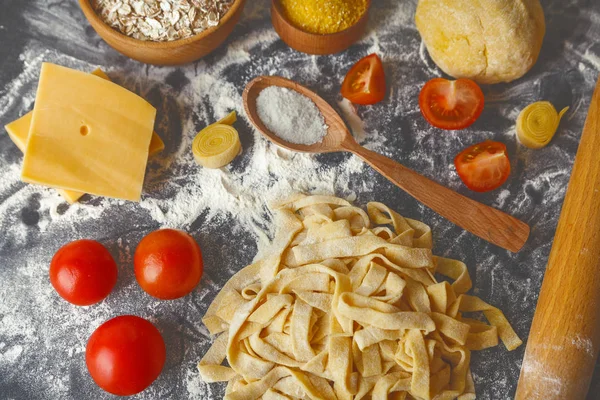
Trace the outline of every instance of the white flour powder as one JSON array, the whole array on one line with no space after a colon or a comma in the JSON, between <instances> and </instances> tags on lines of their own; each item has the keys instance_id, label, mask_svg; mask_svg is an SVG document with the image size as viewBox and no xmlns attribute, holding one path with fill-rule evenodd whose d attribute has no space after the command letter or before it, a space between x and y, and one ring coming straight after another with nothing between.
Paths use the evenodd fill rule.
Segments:
<instances>
[{"instance_id":1,"label":"white flour powder","mask_svg":"<svg viewBox=\"0 0 600 400\"><path fill-rule=\"evenodd\" d=\"M267 204L295 192L336 194L354 201L358 196L383 200L385 195L406 201L400 191L372 193L377 189L369 170L357 156L345 155L318 156L292 153L273 146L252 128L242 108L242 85L258 75L277 75L296 80L317 92L341 112L360 144L386 155L403 154L409 166L432 177L451 188L463 190L461 182L448 168L453 156L446 149L492 136L495 132L477 131L441 133L431 128L419 117L418 94L423 82L440 74L427 56L413 25L415 1L388 1L374 3L366 36L349 52L327 57L310 56L291 51L279 39L268 19L270 1L248 1L239 27L223 48L199 62L179 68L154 67L121 58L93 33L75 3L58 0L29 1L24 16L31 37L44 37L43 41L29 40L19 56L24 69L0 89L0 122L6 123L32 109L41 62L46 61L86 71L101 67L113 80L149 100L159 110L156 129L168 144L164 152L150 161L140 204L90 196L69 207L54 190L24 184L19 180L21 157L6 137L2 137L0 193L0 248L16 259L2 261L3 275L8 281L0 286L0 372L10 383L20 381L24 389L43 391L43 398L70 399L76 394L97 390L86 374L83 354L90 332L111 316L130 312L146 317L174 321L169 330L189 340L168 344L169 354L184 354L184 359L168 359L164 374L140 399L173 398L173 387L182 398L215 399L223 395L218 385L207 385L200 380L194 364L209 346L208 334L198 321L204 310L194 304L207 305L220 288L218 279L230 276L243 265L229 258L218 263L222 270L206 269L203 284L186 303L164 303L143 297L129 268L138 237L127 232L110 230L112 219L128 216L135 234L161 226L194 230L224 258L241 237L252 243L240 245L250 255L262 250L272 231ZM524 259L509 258L496 250L477 257L473 277L478 288L487 286L485 299L496 305L513 301L522 302L521 314L533 309L551 239L539 243L540 232L552 232L565 187L573 151L553 145L540 154L517 148L513 157L521 175L485 201L507 210L520 210L522 216L529 215L536 247ZM75 308L58 299L47 279L48 261L58 246L81 235L102 241L113 251L121 268L116 291L105 301L94 307ZM190 146L197 131L235 110L244 152L220 171L201 168L194 161ZM344 73L360 58L375 51L383 58L390 91L385 101L373 107L354 108L338 94ZM527 79L510 86L492 87L486 95L486 110L503 122L497 138L513 143L512 123L523 103L533 101L533 86L551 72L569 67L556 53L551 65L536 67ZM476 384L487 393L482 399L504 399L514 385L520 366L502 348L492 357L475 355L473 365ZM440 243L445 243L439 254L450 256L469 249L474 239L433 214L427 214ZM564 44L581 76L589 83L597 78L598 55L576 44ZM557 138L576 145L577 132L564 131ZM232 238L212 237L223 225L231 230ZM564 14L555 1L550 17ZM33 217L22 214L27 208L36 210ZM525 318L516 330L526 333ZM587 348L587 342L576 340L574 344ZM41 394L29 392L31 399ZM553 164L544 169L548 159Z\"/></svg>"},{"instance_id":2,"label":"white flour powder","mask_svg":"<svg viewBox=\"0 0 600 400\"><path fill-rule=\"evenodd\" d=\"M242 157L248 164L242 169L232 170L230 166L217 170L201 168L194 162L191 152L191 142L196 131L204 125L213 122L235 109L239 117L250 125L244 113L239 89L229 82L220 78L224 71L248 60L247 50L260 43L276 40L276 35L269 31L259 31L232 44L221 61L209 67L204 64L201 71L191 68L182 69L191 83L175 94L176 101L188 104L202 103L205 97L213 112L204 109L198 110L203 122L199 127L191 115L162 115L163 123L168 123L171 118L183 118L182 132L164 132L157 127L168 143L170 135L182 135L179 145L152 159L149 164L140 212L147 211L151 217L165 227L186 228L204 212L209 222L221 216L237 216L231 223L239 223L254 232L258 239L265 239L273 232L262 232L271 223L267 211L269 204L298 191L310 193L336 193L342 196L355 196L349 185L353 176L362 172L366 167L360 159L350 156L336 166L324 167L314 156L286 151L268 142L256 130L241 132L250 135L254 142L251 148L244 148ZM109 209L125 205L124 201L95 197L92 202L75 203L69 207L53 189L21 184L20 179L20 162L7 166L0 184L1 193L10 192L9 187L17 188L0 205L0 214L5 223L12 222L12 229L7 234L23 240L28 228L17 222L18 215L9 215L8 210L17 208L34 193L42 193L39 212L42 217L38 224L42 232L52 223L68 226L99 218ZM44 50L33 44L20 56L27 64L26 71L8 86L9 98L0 110L0 115L16 103L17 95L26 84L30 88L21 102L19 116L30 109L35 93L37 78L42 61L49 61L87 71L94 69L94 65ZM152 90L155 82L164 82L171 69L148 67L149 83L141 83L140 94ZM368 143L370 148L380 148L385 139L376 133ZM165 190L169 195L164 197L157 193L158 188ZM365 132L356 132L364 140ZM130 81L125 81L126 86L131 86Z\"/></svg>"},{"instance_id":3,"label":"white flour powder","mask_svg":"<svg viewBox=\"0 0 600 400\"><path fill-rule=\"evenodd\" d=\"M258 115L268 129L282 139L290 143L297 144L310 145L321 142L326 133L328 128L325 124L323 116L313 101L307 97L293 90L275 86L271 86L261 91L256 101Z\"/></svg>"},{"instance_id":4,"label":"white flour powder","mask_svg":"<svg viewBox=\"0 0 600 400\"><path fill-rule=\"evenodd\" d=\"M254 54L276 42L279 38L268 24L229 42L227 49L209 63L201 62L178 69L183 86L172 88L166 84L175 69L141 65L129 60L115 69L96 56L98 40L86 41L82 32L68 35L68 42L94 62L82 61L61 52L48 49L38 41L30 41L18 57L24 64L24 70L5 86L0 97L0 120L5 123L28 112L33 106L41 62L47 61L85 71L100 67L116 82L138 93L153 103L159 111L156 128L167 144L165 151L149 162L142 201L138 204L111 199L87 196L82 202L68 206L55 190L24 184L20 180L21 157L15 147L0 153L2 176L0 183L0 227L4 234L0 246L22 246L27 249L27 243L42 243L21 252L26 262L8 263L5 267L11 285L0 285L0 369L8 381L19 382L9 371L35 370L35 377L28 385L31 391L43 389L47 398L69 398L74 384L93 385L82 362L85 345L91 331L107 319L120 313L134 313L147 318L158 317L161 309L171 305L143 298L133 278L126 279L136 243L107 234L100 230L85 234L124 211L141 223L187 229L200 217L204 219L199 231L208 237L219 226L228 225L237 236L244 232L253 236L260 252L272 234L268 204L297 191L311 193L335 194L355 200L354 183L367 167L356 156L344 156L334 165L323 164L316 156L288 152L271 144L252 128L243 110L241 94L243 88L233 83L228 75L233 67L245 72L245 82L258 75L287 75L285 52L277 52L267 57ZM73 307L58 299L48 281L48 262L55 248L80 235L90 235L117 250L117 262L122 268L116 290L107 300L93 307ZM191 151L191 143L196 132L233 110L238 112L238 128L243 144L243 153L228 167L218 170L204 169L195 164ZM218 387L202 383L192 363L177 367L175 377L164 373L156 384L144 393L145 398L168 398L164 391L180 384L191 399L220 398ZM38 0L33 6L39 10L29 16L31 25L45 35L60 35L63 29L55 31L47 28L58 20L77 29L86 25L77 12L66 13L58 1L51 8L46 0ZM247 26L261 24L268 12L268 2L248 2L243 22ZM308 55L307 69L294 78L307 83L319 81L322 72L315 68ZM203 347L208 349L208 334L199 325L200 310L190 317L197 329ZM376 149L382 147L384 136L374 132L370 137L362 132L363 142ZM38 219L31 226L23 222L23 209L32 204ZM208 279L200 293L209 302L219 289ZM336 81L318 89L322 94L336 93ZM231 276L240 265L233 264L218 273ZM61 363L45 357L45 353L65 356ZM360 182L359 190L373 190L371 182ZM194 360L200 358L202 347L196 343ZM31 293L23 296L14 296L15 290ZM100 44L104 52L108 46Z\"/></svg>"}]
</instances>

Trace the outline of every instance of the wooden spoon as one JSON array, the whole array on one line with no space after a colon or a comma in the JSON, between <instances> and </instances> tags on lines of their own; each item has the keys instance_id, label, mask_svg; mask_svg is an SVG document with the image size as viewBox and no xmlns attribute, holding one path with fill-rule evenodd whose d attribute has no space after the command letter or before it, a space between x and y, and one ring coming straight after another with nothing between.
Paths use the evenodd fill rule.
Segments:
<instances>
[{"instance_id":1,"label":"wooden spoon","mask_svg":"<svg viewBox=\"0 0 600 400\"><path fill-rule=\"evenodd\" d=\"M513 252L520 250L526 241L530 230L528 225L521 221L500 211L465 197L417 173L386 157L362 147L355 141L338 113L324 100L312 91L293 81L279 77L261 76L251 81L244 90L243 99L246 112L252 122L264 136L281 147L295 151L310 153L322 153L344 151L351 152L360 157L388 179L409 194L450 221L489 242ZM269 86L278 86L294 90L310 98L320 110L328 127L328 133L321 142L311 145L292 144L280 138L268 129L258 116L256 101L261 91Z\"/></svg>"}]
</instances>

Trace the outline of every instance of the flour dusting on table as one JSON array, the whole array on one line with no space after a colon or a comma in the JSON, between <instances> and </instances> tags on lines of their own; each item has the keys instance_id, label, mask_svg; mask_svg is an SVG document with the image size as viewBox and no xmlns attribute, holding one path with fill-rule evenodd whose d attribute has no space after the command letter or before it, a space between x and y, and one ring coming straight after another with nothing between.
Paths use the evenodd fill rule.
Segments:
<instances>
[{"instance_id":1,"label":"flour dusting on table","mask_svg":"<svg viewBox=\"0 0 600 400\"><path fill-rule=\"evenodd\" d=\"M521 337L526 338L591 92L600 67L596 38L600 32L600 10L553 0L546 3L548 35L538 64L525 78L511 84L485 87L486 107L480 121L463 132L444 132L430 127L420 116L417 96L424 81L442 75L428 56L412 23L416 1L374 1L366 36L349 50L336 56L320 57L296 53L281 42L270 24L268 0L247 1L242 20L223 47L197 63L178 68L147 66L119 55L98 38L88 25L75 2L36 0L16 3L8 12L16 22L0 20L0 25L19 32L24 39L7 61L18 66L18 72L0 76L0 126L32 109L41 62L46 61L86 71L101 67L115 82L141 95L158 108L156 130L166 142L165 151L149 161L142 202L134 203L85 195L81 202L70 206L53 190L20 182L21 155L5 135L0 135L0 228L4 234L0 236L0 393L14 399L111 399L91 381L84 363L85 344L93 330L108 318L123 314L136 314L154 321L165 337L168 355L165 369L155 384L135 399L180 398L215 400L223 397L223 385L202 383L194 366L212 340L199 321L210 302L231 275L253 260L273 235L268 204L297 191L338 195L362 205L373 200L384 202L408 217L424 221L432 227L438 254L466 261L478 296L502 309ZM451 188L524 219L533 229L525 250L515 255L494 247L461 230L410 198L351 154L306 155L289 152L270 144L250 125L240 100L244 85L258 75L278 75L298 81L319 94L339 110L360 143L390 157ZM184 299L168 302L155 301L140 290L131 269L135 247L144 235L160 227L185 228L201 243L206 270L200 287ZM102 303L89 307L73 307L59 298L48 282L48 266L53 253L66 242L85 237L103 242L119 263L119 279L114 292ZM453 156L461 149L486 138L506 142L513 167L512 176L502 189L480 196L467 191L451 167ZM243 151L229 166L219 170L202 169L194 161L190 146L197 131L235 110ZM488 349L473 356L472 367L479 399L509 399L514 394L524 347L509 354L504 348ZM535 100L549 100L557 107L573 105L548 148L534 152L518 146L514 137L514 120L524 106ZM339 90L344 74L357 60L375 51L383 60L389 92L382 104L357 108L342 100ZM573 338L573 345L588 349L585 339Z\"/></svg>"}]
</instances>

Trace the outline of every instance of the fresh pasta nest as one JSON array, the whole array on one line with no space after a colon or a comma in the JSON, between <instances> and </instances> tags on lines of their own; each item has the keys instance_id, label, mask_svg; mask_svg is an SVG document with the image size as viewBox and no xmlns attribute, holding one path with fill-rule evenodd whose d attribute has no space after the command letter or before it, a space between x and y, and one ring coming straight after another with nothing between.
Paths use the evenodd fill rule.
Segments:
<instances>
[{"instance_id":1,"label":"fresh pasta nest","mask_svg":"<svg viewBox=\"0 0 600 400\"><path fill-rule=\"evenodd\" d=\"M235 274L223 288L209 308L203 320L211 334L219 335L198 366L202 379L207 382L228 381L225 398L232 400L270 399L475 399L474 386L470 371L470 352L497 345L499 337L510 351L522 344L501 311L476 297L465 294L472 286L466 266L462 262L433 256L431 230L426 224L402 216L380 203L369 203L365 211L340 198L325 196L298 196L275 207L278 230L269 255ZM482 311L490 325L462 316L463 312ZM438 281L435 274L446 276L454 282ZM226 357L229 366L222 365Z\"/></svg>"}]
</instances>

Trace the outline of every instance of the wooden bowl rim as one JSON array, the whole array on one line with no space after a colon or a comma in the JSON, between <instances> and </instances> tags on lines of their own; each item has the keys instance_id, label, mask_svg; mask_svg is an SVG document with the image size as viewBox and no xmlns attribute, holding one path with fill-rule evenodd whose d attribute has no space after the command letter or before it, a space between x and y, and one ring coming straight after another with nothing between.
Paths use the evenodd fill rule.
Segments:
<instances>
[{"instance_id":1,"label":"wooden bowl rim","mask_svg":"<svg viewBox=\"0 0 600 400\"><path fill-rule=\"evenodd\" d=\"M96 12L91 5L90 0L79 0L80 7L88 20L92 19L97 23L102 25L108 29L108 35L117 37L124 42L132 46L141 47L158 50L165 49L175 49L202 40L221 28L235 15L246 0L234 0L234 2L228 11L219 21L218 25L207 29L193 36L184 39L180 39L173 41L145 41L133 38L118 31L107 24Z\"/></svg>"},{"instance_id":2,"label":"wooden bowl rim","mask_svg":"<svg viewBox=\"0 0 600 400\"><path fill-rule=\"evenodd\" d=\"M367 6L365 11L362 15L354 24L343 30L338 32L323 34L309 32L297 26L290 21L287 17L283 11L281 7L280 0L272 0L272 6L285 24L290 29L299 32L309 37L321 38L325 37L334 39L345 35L350 31L361 24L368 16L372 0L367 0Z\"/></svg>"}]
</instances>

